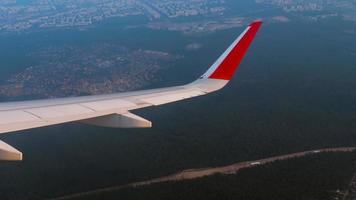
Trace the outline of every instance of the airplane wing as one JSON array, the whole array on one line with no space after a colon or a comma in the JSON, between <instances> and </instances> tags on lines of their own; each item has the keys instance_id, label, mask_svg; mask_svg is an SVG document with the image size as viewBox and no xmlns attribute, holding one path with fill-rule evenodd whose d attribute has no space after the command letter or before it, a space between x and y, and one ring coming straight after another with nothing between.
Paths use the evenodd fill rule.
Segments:
<instances>
[{"instance_id":1,"label":"airplane wing","mask_svg":"<svg viewBox=\"0 0 356 200\"><path fill-rule=\"evenodd\" d=\"M67 98L63 98L44 100L37 100L17 102L0 103L0 134L40 127L76 121L99 126L118 128L146 128L152 126L151 122L129 112L132 110L152 106L156 106L207 94L220 89L224 87L232 77L262 24L262 21L255 21L248 26L244 31L229 47L207 71L198 80L186 85L156 89L105 95L90 96ZM0 160L22 160L22 153L4 142L0 141Z\"/></svg>"}]
</instances>

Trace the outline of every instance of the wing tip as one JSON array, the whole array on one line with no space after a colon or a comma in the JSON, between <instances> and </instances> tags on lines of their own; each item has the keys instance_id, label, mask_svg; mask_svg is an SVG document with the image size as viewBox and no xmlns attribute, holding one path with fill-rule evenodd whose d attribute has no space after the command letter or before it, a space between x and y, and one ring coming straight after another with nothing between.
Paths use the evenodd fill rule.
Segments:
<instances>
[{"instance_id":1,"label":"wing tip","mask_svg":"<svg viewBox=\"0 0 356 200\"><path fill-rule=\"evenodd\" d=\"M256 19L258 20L254 20L254 21L250 23L250 26L261 26L263 23L262 19Z\"/></svg>"},{"instance_id":2,"label":"wing tip","mask_svg":"<svg viewBox=\"0 0 356 200\"><path fill-rule=\"evenodd\" d=\"M234 42L214 64L203 76L203 78L215 79L230 80L239 66L244 56L255 37L257 33L262 25L262 20L258 19L251 23L248 27Z\"/></svg>"}]
</instances>

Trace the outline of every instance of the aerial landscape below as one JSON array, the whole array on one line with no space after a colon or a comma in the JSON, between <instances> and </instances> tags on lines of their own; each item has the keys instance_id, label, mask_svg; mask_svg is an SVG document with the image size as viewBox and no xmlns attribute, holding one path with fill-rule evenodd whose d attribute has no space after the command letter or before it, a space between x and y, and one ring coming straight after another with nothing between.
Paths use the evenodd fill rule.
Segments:
<instances>
[{"instance_id":1,"label":"aerial landscape below","mask_svg":"<svg viewBox=\"0 0 356 200\"><path fill-rule=\"evenodd\" d=\"M88 123L71 123L1 134L0 140L25 153L22 162L0 161L0 200L75 199L237 199L245 200L264 199L298 200L356 199L356 114L356 39L356 0L350 0L103 0L76 1L72 0L0 0L0 102L4 102L108 94L184 85L198 79L248 26L254 21L263 20L263 25L228 85L215 93L175 103L138 109L126 116L131 119L148 120L153 127L148 129L121 129L93 126ZM7 114L0 123L22 116ZM134 102L143 106L142 98ZM188 97L201 95L194 91Z\"/></svg>"}]
</instances>

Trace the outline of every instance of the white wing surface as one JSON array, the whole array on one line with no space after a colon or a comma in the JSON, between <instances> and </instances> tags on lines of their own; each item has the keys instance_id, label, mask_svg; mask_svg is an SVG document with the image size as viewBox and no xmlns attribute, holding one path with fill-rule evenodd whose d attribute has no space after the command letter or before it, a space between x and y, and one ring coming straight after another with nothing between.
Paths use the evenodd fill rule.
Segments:
<instances>
[{"instance_id":1,"label":"white wing surface","mask_svg":"<svg viewBox=\"0 0 356 200\"><path fill-rule=\"evenodd\" d=\"M151 122L129 112L132 110L152 106L156 106L198 96L207 94L220 89L224 87L232 77L262 24L262 21L255 21L248 26L244 31L206 72L198 80L186 85L156 89L105 95L53 99L16 102L0 103L0 134L40 127L76 121L93 125L118 128L142 128L151 127ZM0 140L0 160L22 160L22 153Z\"/></svg>"}]
</instances>

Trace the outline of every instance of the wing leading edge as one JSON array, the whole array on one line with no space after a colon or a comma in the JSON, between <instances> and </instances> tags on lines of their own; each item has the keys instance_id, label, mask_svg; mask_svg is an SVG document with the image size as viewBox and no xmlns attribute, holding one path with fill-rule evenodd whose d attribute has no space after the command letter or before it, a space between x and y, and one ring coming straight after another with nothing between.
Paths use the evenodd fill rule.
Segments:
<instances>
[{"instance_id":1,"label":"wing leading edge","mask_svg":"<svg viewBox=\"0 0 356 200\"><path fill-rule=\"evenodd\" d=\"M237 69L249 47L262 24L262 21L255 21L248 26L244 31L229 47L219 58L198 80L186 85L156 89L115 94L80 97L39 100L4 103L0 103L0 134L40 127L76 121L89 124L100 126L120 128L142 128L151 127L151 122L133 114L129 111L141 108L152 106L156 106L190 98L207 94L223 88L229 81ZM18 151L14 148L0 141L0 160L22 160L22 153Z\"/></svg>"}]
</instances>

